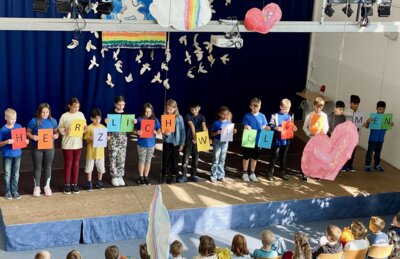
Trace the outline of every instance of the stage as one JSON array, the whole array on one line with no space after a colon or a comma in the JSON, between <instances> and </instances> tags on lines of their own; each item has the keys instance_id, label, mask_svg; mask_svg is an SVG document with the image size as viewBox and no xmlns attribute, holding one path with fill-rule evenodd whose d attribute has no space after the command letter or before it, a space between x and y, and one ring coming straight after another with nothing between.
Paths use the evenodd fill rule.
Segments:
<instances>
[{"instance_id":1,"label":"stage","mask_svg":"<svg viewBox=\"0 0 400 259\"><path fill-rule=\"evenodd\" d=\"M300 139L296 138L289 154L288 161L291 175L289 181L284 181L276 176L271 183L264 178L269 159L268 152L261 157L257 170L259 181L246 183L241 180L240 175L241 154L235 146L230 147L226 165L227 177L225 182L211 183L208 179L211 157L211 153L202 153L200 164L200 176L203 181L168 185L161 185L164 204L169 210L173 233L198 233L212 229L246 228L334 219L394 214L399 210L400 198L399 188L400 172L384 162L385 173L373 172L368 174L360 170L355 173L340 173L335 181L317 181L310 179L306 182L302 181L298 175L300 154L304 144ZM79 195L66 195L62 193L62 169L56 168L53 175L54 196L36 198L31 195L32 183L32 172L26 171L22 172L20 182L22 196L22 200L10 200L0 199L4 247L7 251L36 249L84 243L88 244L140 238L146 238L148 211L160 170L160 151L156 152L151 171L153 186L138 186L135 182L137 178L136 171L137 154L132 154L136 149L132 141L128 147L127 172L125 177L128 187L111 187L108 182L106 190L89 192L82 190ZM360 169L365 151L358 147L355 166ZM80 172L80 185L84 186L84 173ZM58 157L54 164L61 165L62 158ZM24 153L25 159L30 159L30 154Z\"/></svg>"}]
</instances>

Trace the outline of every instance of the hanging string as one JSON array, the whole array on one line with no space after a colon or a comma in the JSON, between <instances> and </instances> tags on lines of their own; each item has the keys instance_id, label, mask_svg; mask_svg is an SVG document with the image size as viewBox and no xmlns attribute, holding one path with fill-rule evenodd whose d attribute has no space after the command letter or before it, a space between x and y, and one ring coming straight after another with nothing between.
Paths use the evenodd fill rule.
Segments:
<instances>
[{"instance_id":1,"label":"hanging string","mask_svg":"<svg viewBox=\"0 0 400 259\"><path fill-rule=\"evenodd\" d=\"M169 61L167 58L167 51L169 52L168 55L171 55L170 51L170 37L171 37L170 33L171 19L172 1L173 0L170 0L169 5L169 12L168 23L169 29L168 27L166 46L166 50L164 54L166 55L166 64L168 68L168 70L166 70L166 79L164 80L168 80L167 82L169 83L168 77L169 65ZM167 91L170 90L166 88L163 82L164 90L164 106L165 106L167 99Z\"/></svg>"},{"instance_id":2,"label":"hanging string","mask_svg":"<svg viewBox=\"0 0 400 259\"><path fill-rule=\"evenodd\" d=\"M390 39L388 37L386 40L385 53L386 51L385 56L385 58L383 66L383 70L381 80L380 91L379 96L379 100L383 100L382 99L383 83L386 69L386 67L388 56L389 51L388 50L388 43Z\"/></svg>"}]
</instances>

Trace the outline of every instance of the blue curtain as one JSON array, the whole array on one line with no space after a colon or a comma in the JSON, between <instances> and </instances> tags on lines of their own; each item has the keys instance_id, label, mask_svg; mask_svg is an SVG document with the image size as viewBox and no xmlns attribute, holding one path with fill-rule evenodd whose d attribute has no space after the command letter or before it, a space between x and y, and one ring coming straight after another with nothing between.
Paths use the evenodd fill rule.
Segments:
<instances>
[{"instance_id":1,"label":"blue curtain","mask_svg":"<svg viewBox=\"0 0 400 259\"><path fill-rule=\"evenodd\" d=\"M78 33L80 45L72 50L66 48L74 36L73 32L1 31L0 32L0 84L1 90L0 113L9 106L17 110L19 123L26 125L40 102L50 102L53 116L58 119L63 112L69 99L75 95L81 102L81 110L88 116L92 107L100 107L104 114L113 108L113 100L116 95L124 95L127 99L126 112L140 114L143 103L150 102L155 106L155 112L158 117L163 111L164 99L173 98L177 100L181 113L187 113L189 102L196 100L201 104L203 113L207 116L208 122L213 122L218 106L227 105L231 108L235 122L241 122L243 115L249 111L249 100L254 97L259 97L263 102L261 111L268 115L279 110L279 101L283 98L291 99L294 112L301 114L297 107L301 99L294 94L304 88L306 80L310 33L271 33L264 35L256 33L241 33L245 43L242 49L225 49L214 47L213 56L217 59L211 69L207 58L208 53L201 42L210 41L211 33L199 33L198 40L205 52L202 62L208 74L197 74L197 63L192 45L195 33L170 33L171 57L168 74L163 70L160 75L163 79L168 76L171 87L167 92L160 83L149 83L160 69L160 65L165 60L164 49L155 49L154 60L150 60L150 50L145 50L141 65L134 61L139 50L120 49L119 59L123 61L123 74L116 72L111 50L105 53L105 58L100 57L101 41L89 32ZM32 9L32 1L1 0L0 5L0 17L63 17L57 11L52 0L47 13L34 13ZM225 6L225 1L214 1L214 9L213 20L234 16L242 21L247 10L254 7L262 8L268 1L245 0L232 0L232 5ZM310 21L312 16L313 1L282 1L274 1L281 6L284 21ZM139 72L142 64L147 62L151 64L152 69L141 76ZM88 67L94 54L100 66L89 71ZM192 66L184 62L186 49L192 54ZM98 48L87 53L85 48L88 39ZM218 57L229 53L230 62L225 66ZM112 88L105 83L108 72L112 76L115 86ZM179 38L186 34L188 39L188 47L179 43ZM194 80L186 76L187 71L193 66ZM131 72L133 76L133 83L126 83L124 79ZM93 13L85 19L96 18Z\"/></svg>"}]
</instances>

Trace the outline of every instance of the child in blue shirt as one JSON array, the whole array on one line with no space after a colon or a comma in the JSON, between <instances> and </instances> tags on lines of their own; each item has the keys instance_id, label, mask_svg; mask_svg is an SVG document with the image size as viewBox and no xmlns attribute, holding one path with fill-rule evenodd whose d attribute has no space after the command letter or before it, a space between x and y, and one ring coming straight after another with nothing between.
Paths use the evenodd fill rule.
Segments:
<instances>
[{"instance_id":1,"label":"child in blue shirt","mask_svg":"<svg viewBox=\"0 0 400 259\"><path fill-rule=\"evenodd\" d=\"M376 245L388 245L389 242L388 235L382 231L385 227L385 223L383 219L379 217L373 215L370 219L369 226L370 232L372 233L367 235L367 240L369 241L369 245L371 246Z\"/></svg>"},{"instance_id":2,"label":"child in blue shirt","mask_svg":"<svg viewBox=\"0 0 400 259\"><path fill-rule=\"evenodd\" d=\"M273 245L275 240L275 236L273 232L269 230L264 230L261 234L261 239L263 246L259 249L255 249L253 254L253 258L270 258L277 257L278 255L277 251L273 249Z\"/></svg>"},{"instance_id":3,"label":"child in blue shirt","mask_svg":"<svg viewBox=\"0 0 400 259\"><path fill-rule=\"evenodd\" d=\"M5 199L20 199L21 197L18 192L19 172L22 152L21 149L12 149L12 145L14 141L11 137L11 130L21 128L21 125L16 123L17 115L16 110L9 108L5 110L5 117L6 123L0 130L0 145L2 148L2 158L4 174L4 181ZM28 139L26 139L26 144L30 143Z\"/></svg>"}]
</instances>

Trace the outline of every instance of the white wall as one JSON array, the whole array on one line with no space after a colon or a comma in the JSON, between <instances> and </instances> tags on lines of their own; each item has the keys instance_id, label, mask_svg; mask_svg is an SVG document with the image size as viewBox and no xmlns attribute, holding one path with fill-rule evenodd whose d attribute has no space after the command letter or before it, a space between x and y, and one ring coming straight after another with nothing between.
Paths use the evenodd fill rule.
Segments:
<instances>
[{"instance_id":1,"label":"white wall","mask_svg":"<svg viewBox=\"0 0 400 259\"><path fill-rule=\"evenodd\" d=\"M342 100L349 106L349 98L351 94L357 94L361 97L360 110L368 114L376 111L376 101L383 100L387 103L386 113L393 113L395 127L387 132L381 158L400 169L400 98L400 38L394 41L385 37L383 33L313 33L312 38L309 66L309 77L314 81L327 86L325 95L335 101ZM390 18L378 18L377 13L377 6L374 5L374 15L370 21L400 21L400 8L392 6ZM334 7L336 11L332 17L325 16L325 21L345 21L346 17L341 10L345 5ZM368 143L369 129L362 129L359 145L366 148ZM321 1L316 1L314 20L320 20ZM355 22L356 5L352 5L354 12L352 17L348 18L349 22ZM308 89L315 90L315 86L309 82ZM340 61L341 49L343 49L342 58Z\"/></svg>"}]
</instances>

